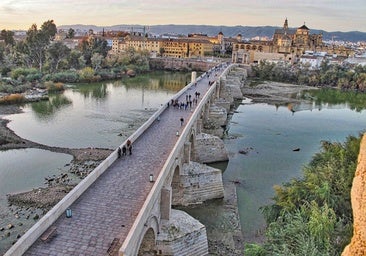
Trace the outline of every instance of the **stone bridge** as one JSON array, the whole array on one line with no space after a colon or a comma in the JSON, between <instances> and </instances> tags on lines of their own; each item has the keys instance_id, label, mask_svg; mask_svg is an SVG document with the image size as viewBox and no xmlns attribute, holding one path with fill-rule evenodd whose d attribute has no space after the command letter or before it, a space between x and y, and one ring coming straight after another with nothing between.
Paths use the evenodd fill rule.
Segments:
<instances>
[{"instance_id":1,"label":"stone bridge","mask_svg":"<svg viewBox=\"0 0 366 256\"><path fill-rule=\"evenodd\" d=\"M170 101L162 106L154 115L129 138L133 146L132 155L120 156L117 149L106 159L87 177L83 180L10 248L5 255L126 255L208 255L208 245L205 226L184 212L172 209L172 206L199 204L209 199L222 198L224 193L221 171L207 166L207 163L229 160L223 141L220 138L225 130L228 112L236 97L240 98L239 88L228 85L226 77L237 66L224 64L220 64L197 78L195 72L192 73L192 82L173 97L172 101L185 102L191 98L192 104L181 108L173 106ZM45 236L52 229L54 234Z\"/></svg>"}]
</instances>

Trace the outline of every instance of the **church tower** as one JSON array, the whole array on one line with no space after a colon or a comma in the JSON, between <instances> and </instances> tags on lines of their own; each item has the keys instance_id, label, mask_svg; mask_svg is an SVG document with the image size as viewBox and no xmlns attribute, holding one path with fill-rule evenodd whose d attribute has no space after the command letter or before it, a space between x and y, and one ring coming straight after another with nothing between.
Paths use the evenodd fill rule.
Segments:
<instances>
[{"instance_id":1,"label":"church tower","mask_svg":"<svg viewBox=\"0 0 366 256\"><path fill-rule=\"evenodd\" d=\"M220 31L217 36L219 44L222 44L223 43L224 35L221 31Z\"/></svg>"},{"instance_id":2,"label":"church tower","mask_svg":"<svg viewBox=\"0 0 366 256\"><path fill-rule=\"evenodd\" d=\"M285 34L288 30L288 22L287 17L286 17L283 27L283 29L285 32Z\"/></svg>"}]
</instances>

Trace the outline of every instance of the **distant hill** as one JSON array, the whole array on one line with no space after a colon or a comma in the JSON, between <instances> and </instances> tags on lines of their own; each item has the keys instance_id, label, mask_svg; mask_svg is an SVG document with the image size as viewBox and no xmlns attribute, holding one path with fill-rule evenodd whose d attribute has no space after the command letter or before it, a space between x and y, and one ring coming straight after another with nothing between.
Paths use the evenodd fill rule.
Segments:
<instances>
[{"instance_id":1,"label":"distant hill","mask_svg":"<svg viewBox=\"0 0 366 256\"><path fill-rule=\"evenodd\" d=\"M209 36L217 35L221 30L225 37L236 37L239 33L245 38L252 38L257 36L273 38L274 30L281 27L269 26L223 26L201 25L176 25L171 24L167 25L156 25L145 27L145 31L155 34L167 34L187 35L190 33L199 33L206 34ZM366 41L366 33L357 31L343 32L338 31L330 32L310 28L310 33L314 34L323 33L323 40L335 40L355 42L360 41ZM72 28L76 30L87 31L91 28L93 31L112 30L119 30L143 32L144 26L142 25L130 25L122 24L124 25L105 26L105 27L93 25L85 25L78 24L74 25L66 25L58 26L58 29L66 29Z\"/></svg>"}]
</instances>

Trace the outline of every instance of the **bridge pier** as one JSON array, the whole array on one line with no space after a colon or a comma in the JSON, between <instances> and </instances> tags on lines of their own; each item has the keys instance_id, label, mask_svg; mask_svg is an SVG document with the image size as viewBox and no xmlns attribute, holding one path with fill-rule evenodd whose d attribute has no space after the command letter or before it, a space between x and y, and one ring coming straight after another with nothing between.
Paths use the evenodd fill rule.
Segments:
<instances>
[{"instance_id":1,"label":"bridge pier","mask_svg":"<svg viewBox=\"0 0 366 256\"><path fill-rule=\"evenodd\" d=\"M196 204L200 204L208 200L218 198L224 198L224 193L221 170L207 166L207 165L194 162L191 161L190 163L183 164L183 170L179 177L179 183L175 185L175 189L173 195L172 205L177 206L186 206Z\"/></svg>"},{"instance_id":2,"label":"bridge pier","mask_svg":"<svg viewBox=\"0 0 366 256\"><path fill-rule=\"evenodd\" d=\"M164 222L162 225L161 230L157 238L156 244L157 250L157 255L171 256L176 255L182 256L199 255L203 256L208 254L208 244L206 230L205 226L195 219L183 211L177 210L172 210L171 218L169 222Z\"/></svg>"},{"instance_id":3,"label":"bridge pier","mask_svg":"<svg viewBox=\"0 0 366 256\"><path fill-rule=\"evenodd\" d=\"M160 205L161 219L164 220L169 220L171 215L171 211L172 193L172 188L170 187L163 187L161 191L161 198Z\"/></svg>"},{"instance_id":4,"label":"bridge pier","mask_svg":"<svg viewBox=\"0 0 366 256\"><path fill-rule=\"evenodd\" d=\"M185 142L184 147L184 157L183 162L185 163L189 163L191 160L191 144L193 143L189 142Z\"/></svg>"}]
</instances>

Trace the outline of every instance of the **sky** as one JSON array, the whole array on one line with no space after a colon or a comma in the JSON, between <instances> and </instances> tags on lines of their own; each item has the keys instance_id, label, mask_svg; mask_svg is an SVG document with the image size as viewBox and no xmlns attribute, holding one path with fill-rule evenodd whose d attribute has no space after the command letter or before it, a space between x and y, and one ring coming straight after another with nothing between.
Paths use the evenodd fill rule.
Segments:
<instances>
[{"instance_id":1,"label":"sky","mask_svg":"<svg viewBox=\"0 0 366 256\"><path fill-rule=\"evenodd\" d=\"M366 0L360 0L252 0L144 0L18 0L0 0L0 29L13 30L17 29L28 30L33 23L40 27L46 20L54 20L55 26L79 24L105 26L127 24L152 25L179 24L183 25L256 26L282 26L286 17L290 27L301 27L304 23L311 29L321 29L327 31L359 31L366 32Z\"/></svg>"}]
</instances>

